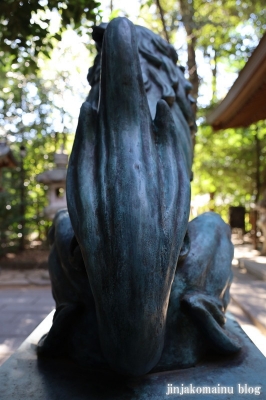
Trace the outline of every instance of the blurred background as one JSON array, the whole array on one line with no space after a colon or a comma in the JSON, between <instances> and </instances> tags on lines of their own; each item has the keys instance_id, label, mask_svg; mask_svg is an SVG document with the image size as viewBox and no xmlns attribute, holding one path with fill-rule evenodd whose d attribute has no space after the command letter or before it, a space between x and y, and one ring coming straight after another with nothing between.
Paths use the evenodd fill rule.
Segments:
<instances>
[{"instance_id":1,"label":"blurred background","mask_svg":"<svg viewBox=\"0 0 266 400\"><path fill-rule=\"evenodd\" d=\"M184 67L186 77L194 85L191 94L196 100L198 130L196 134L192 186L191 218L210 210L218 213L231 225L236 252L234 261L235 285L241 285L232 290L235 302L231 309L247 325L255 326L265 349L266 319L265 311L266 249L266 162L265 90L266 64L266 12L264 0L132 0L128 2L113 0L98 2L94 0L38 0L2 0L0 4L0 254L0 296L3 301L0 310L5 317L1 324L6 330L0 334L0 349L9 355L54 306L50 292L47 265L48 250L47 235L55 210L65 206L65 186L66 168L74 137L80 107L90 89L86 77L96 53L91 35L93 26L120 16L127 16L133 23L145 26L164 37L177 51L180 65ZM21 317L29 300L28 323ZM255 294L252 312L246 303ZM12 342L10 337L21 338ZM254 311L259 303L261 309ZM24 308L15 308L24 303ZM17 326L18 316L22 318ZM10 319L14 325L8 325Z\"/></svg>"},{"instance_id":2,"label":"blurred background","mask_svg":"<svg viewBox=\"0 0 266 400\"><path fill-rule=\"evenodd\" d=\"M185 67L185 75L193 84L192 95L197 101L197 117L198 131L196 137L191 213L193 217L207 210L213 210L221 214L225 220L229 222L229 207L245 207L245 232L252 232L252 219L256 206L266 188L266 170L264 160L266 149L266 127L263 119L238 128L231 127L216 131L207 119L226 95L263 36L266 26L264 1L215 1L199 0L153 1L135 0L127 3L117 0L97 2L93 0L83 1L68 0L63 2L52 0L29 1L23 0L3 0L0 5L0 85L1 89L0 106L0 256L10 252L41 245L45 241L49 223L44 211L49 204L49 181L36 179L37 175L55 168L54 157L57 152L70 153L80 107L89 91L86 76L95 56L94 42L91 37L92 26L119 16L127 16L135 23L148 27L171 43L178 52L179 64ZM63 196L64 188L60 187L56 197ZM4 160L10 151L10 160Z\"/></svg>"}]
</instances>

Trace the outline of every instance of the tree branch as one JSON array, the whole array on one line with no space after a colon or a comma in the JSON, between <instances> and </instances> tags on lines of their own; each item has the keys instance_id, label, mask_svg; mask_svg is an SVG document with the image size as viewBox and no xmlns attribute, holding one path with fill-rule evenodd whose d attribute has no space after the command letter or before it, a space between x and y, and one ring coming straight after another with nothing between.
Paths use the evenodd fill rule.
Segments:
<instances>
[{"instance_id":1,"label":"tree branch","mask_svg":"<svg viewBox=\"0 0 266 400\"><path fill-rule=\"evenodd\" d=\"M156 0L157 7L159 11L163 27L165 38L166 39L168 43L170 43L169 36L167 31L165 22L164 11L161 5L160 0Z\"/></svg>"}]
</instances>

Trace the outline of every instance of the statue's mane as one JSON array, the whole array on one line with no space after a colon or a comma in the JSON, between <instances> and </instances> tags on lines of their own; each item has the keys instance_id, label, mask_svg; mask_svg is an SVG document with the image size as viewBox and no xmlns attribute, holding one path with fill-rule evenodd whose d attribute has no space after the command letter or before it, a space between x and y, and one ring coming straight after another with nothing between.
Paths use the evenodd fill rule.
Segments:
<instances>
[{"instance_id":1,"label":"statue's mane","mask_svg":"<svg viewBox=\"0 0 266 400\"><path fill-rule=\"evenodd\" d=\"M165 100L171 107L176 101L180 108L190 129L191 133L192 141L196 130L195 120L195 116L192 105L196 101L190 94L192 86L184 77L184 67L177 65L178 59L178 54L172 45L168 43L158 35L146 28L141 26L135 25L138 41L139 56L144 84L147 94L153 91L152 98L156 89L160 94L160 98ZM89 70L88 77L88 81L93 90L91 92L90 101L94 100L95 89L94 86L99 86L100 76L100 66L101 52L104 34L108 24L104 22L98 26L94 27L92 36L95 42L98 53L94 60L94 64ZM151 110L152 118L154 116L156 105L155 103ZM95 104L95 108L97 108L98 100Z\"/></svg>"}]
</instances>

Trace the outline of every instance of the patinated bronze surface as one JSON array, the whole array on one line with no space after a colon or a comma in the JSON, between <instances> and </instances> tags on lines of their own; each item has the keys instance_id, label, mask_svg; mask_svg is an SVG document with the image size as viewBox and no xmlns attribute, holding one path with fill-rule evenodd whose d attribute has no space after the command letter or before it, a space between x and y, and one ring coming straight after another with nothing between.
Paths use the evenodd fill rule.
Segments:
<instances>
[{"instance_id":1,"label":"patinated bronze surface","mask_svg":"<svg viewBox=\"0 0 266 400\"><path fill-rule=\"evenodd\" d=\"M145 28L135 26L125 18L118 19L94 29L94 36L98 51L94 66L89 70L90 94L81 109L78 127L68 169L67 182L68 209L57 213L50 234L52 248L49 260L53 294L56 301L56 311L52 328L39 344L38 354L71 358L88 367L114 370L121 374L137 376L153 371L159 371L194 365L209 352L233 353L239 350L238 342L224 328L224 312L229 300L229 289L232 277L231 264L233 253L229 227L215 213L206 213L189 223L191 169L193 154L194 115L189 94L190 86L176 62L178 58L173 47Z\"/></svg>"}]
</instances>

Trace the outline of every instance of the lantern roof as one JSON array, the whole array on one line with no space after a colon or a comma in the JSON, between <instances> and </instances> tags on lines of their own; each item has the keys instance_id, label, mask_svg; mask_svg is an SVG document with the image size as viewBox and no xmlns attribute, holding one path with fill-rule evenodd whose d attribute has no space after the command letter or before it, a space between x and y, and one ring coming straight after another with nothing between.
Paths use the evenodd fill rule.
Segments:
<instances>
[{"instance_id":1,"label":"lantern roof","mask_svg":"<svg viewBox=\"0 0 266 400\"><path fill-rule=\"evenodd\" d=\"M37 174L36 180L41 183L48 184L48 185L54 183L65 182L66 180L67 169L66 169L68 161L68 156L62 149L61 152L58 152L54 154L54 159L56 166L55 168L44 172L38 175Z\"/></svg>"}]
</instances>

